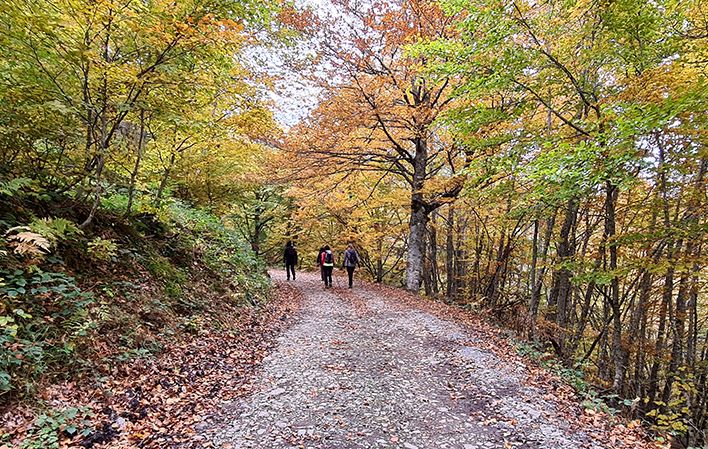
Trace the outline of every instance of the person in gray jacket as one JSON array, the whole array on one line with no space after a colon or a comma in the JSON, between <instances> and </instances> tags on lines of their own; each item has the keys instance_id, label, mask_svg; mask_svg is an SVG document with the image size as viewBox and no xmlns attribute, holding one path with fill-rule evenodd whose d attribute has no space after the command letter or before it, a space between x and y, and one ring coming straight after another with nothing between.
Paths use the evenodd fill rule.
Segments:
<instances>
[{"instance_id":1,"label":"person in gray jacket","mask_svg":"<svg viewBox=\"0 0 708 449\"><path fill-rule=\"evenodd\" d=\"M353 277L354 271L357 266L359 261L359 257L357 252L354 248L352 244L350 243L344 253L343 264L344 268L346 268L348 276L348 283L350 290L353 286Z\"/></svg>"}]
</instances>

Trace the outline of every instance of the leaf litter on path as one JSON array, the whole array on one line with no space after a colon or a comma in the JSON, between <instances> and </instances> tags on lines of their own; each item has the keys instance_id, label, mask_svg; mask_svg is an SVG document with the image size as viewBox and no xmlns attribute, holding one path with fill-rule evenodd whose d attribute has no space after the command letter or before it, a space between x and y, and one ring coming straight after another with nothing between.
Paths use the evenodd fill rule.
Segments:
<instances>
[{"instance_id":1,"label":"leaf litter on path","mask_svg":"<svg viewBox=\"0 0 708 449\"><path fill-rule=\"evenodd\" d=\"M313 449L396 448L415 449L551 448L556 449L646 448L654 447L638 429L611 422L608 416L584 413L570 387L517 354L510 342L491 326L469 313L392 288L368 284L358 289L323 289L316 274L302 274L296 284L303 294L303 305L297 321L278 338L278 346L265 358L254 382L253 394L234 401L227 409L229 425L207 429L208 438L216 447L286 449L298 448ZM274 277L282 282L283 273L275 272Z\"/></svg>"}]
</instances>

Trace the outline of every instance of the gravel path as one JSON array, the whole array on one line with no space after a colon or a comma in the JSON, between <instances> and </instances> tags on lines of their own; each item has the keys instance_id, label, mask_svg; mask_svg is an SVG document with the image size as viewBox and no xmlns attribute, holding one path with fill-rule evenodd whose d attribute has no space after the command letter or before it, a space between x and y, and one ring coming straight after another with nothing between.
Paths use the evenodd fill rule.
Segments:
<instances>
[{"instance_id":1,"label":"gravel path","mask_svg":"<svg viewBox=\"0 0 708 449\"><path fill-rule=\"evenodd\" d=\"M510 366L492 353L475 346L474 338L454 322L442 320L428 313L408 307L365 287L349 290L336 288L325 291L317 275L302 273L295 282L305 295L301 316L278 340L278 345L265 360L255 384L256 394L228 407L233 418L214 438L215 447L239 449L282 449L286 448L323 449L384 448L423 449L542 448L554 449L606 448L585 433L571 431L548 393L523 384L525 367L517 364ZM284 272L272 272L277 282L284 282Z\"/></svg>"}]
</instances>

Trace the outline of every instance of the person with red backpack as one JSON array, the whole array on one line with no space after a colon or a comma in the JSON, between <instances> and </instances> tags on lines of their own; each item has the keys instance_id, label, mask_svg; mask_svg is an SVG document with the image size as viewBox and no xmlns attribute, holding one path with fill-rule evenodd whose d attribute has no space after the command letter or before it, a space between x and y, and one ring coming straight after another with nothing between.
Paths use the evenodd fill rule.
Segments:
<instances>
[{"instance_id":1,"label":"person with red backpack","mask_svg":"<svg viewBox=\"0 0 708 449\"><path fill-rule=\"evenodd\" d=\"M359 261L358 254L351 243L349 243L344 253L343 267L346 268L348 276L348 287L350 290L353 286L353 277L354 271Z\"/></svg>"},{"instance_id":2,"label":"person with red backpack","mask_svg":"<svg viewBox=\"0 0 708 449\"><path fill-rule=\"evenodd\" d=\"M323 279L325 283L325 288L332 288L332 274L334 266L334 256L332 252L330 247L328 245L324 247L324 252L320 256L320 264L323 270Z\"/></svg>"}]
</instances>

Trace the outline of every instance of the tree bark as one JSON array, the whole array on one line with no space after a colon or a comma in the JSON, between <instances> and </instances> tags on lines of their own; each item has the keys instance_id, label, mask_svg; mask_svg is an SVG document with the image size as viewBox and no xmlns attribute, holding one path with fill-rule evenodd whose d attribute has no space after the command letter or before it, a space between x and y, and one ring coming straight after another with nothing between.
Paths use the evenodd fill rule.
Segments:
<instances>
[{"instance_id":1,"label":"tree bark","mask_svg":"<svg viewBox=\"0 0 708 449\"><path fill-rule=\"evenodd\" d=\"M455 275L454 271L455 263L454 233L455 213L455 209L453 205L450 205L448 212L447 224L446 247L446 297L449 299L456 295L455 286Z\"/></svg>"},{"instance_id":2,"label":"tree bark","mask_svg":"<svg viewBox=\"0 0 708 449\"><path fill-rule=\"evenodd\" d=\"M553 284L549 298L549 304L551 311L549 318L554 321L560 327L564 329L567 324L568 303L572 292L572 285L571 283L572 273L567 264L572 261L575 254L575 245L572 236L572 232L576 221L578 209L578 202L575 198L568 201L562 226L560 232L557 253L559 267L553 272ZM559 354L564 360L568 360L565 348L565 342L567 335L562 332L557 335L556 342L558 346Z\"/></svg>"},{"instance_id":3,"label":"tree bark","mask_svg":"<svg viewBox=\"0 0 708 449\"><path fill-rule=\"evenodd\" d=\"M413 172L409 227L408 255L406 273L406 289L417 294L421 287L424 256L425 233L427 225L429 212L422 193L426 176L427 166L427 141L422 137L416 137L415 142L416 152L414 156L413 167Z\"/></svg>"},{"instance_id":4,"label":"tree bark","mask_svg":"<svg viewBox=\"0 0 708 449\"><path fill-rule=\"evenodd\" d=\"M530 301L529 310L531 322L531 334L534 339L538 338L537 326L538 312L541 296L541 292L545 275L547 268L546 263L551 240L555 223L556 210L547 220L545 233L543 241L543 247L541 251L542 268L537 275L536 280L532 287L532 291Z\"/></svg>"},{"instance_id":5,"label":"tree bark","mask_svg":"<svg viewBox=\"0 0 708 449\"><path fill-rule=\"evenodd\" d=\"M155 198L155 202L154 200L156 206L160 206L163 193L167 185L171 171L176 161L176 152L172 152L170 158L168 165L165 169L157 191Z\"/></svg>"},{"instance_id":6,"label":"tree bark","mask_svg":"<svg viewBox=\"0 0 708 449\"><path fill-rule=\"evenodd\" d=\"M125 215L128 216L131 214L134 197L135 187L140 166L144 152L145 138L145 110L141 108L140 117L140 126L138 143L137 148L136 160L131 174L128 191L128 202Z\"/></svg>"},{"instance_id":7,"label":"tree bark","mask_svg":"<svg viewBox=\"0 0 708 449\"><path fill-rule=\"evenodd\" d=\"M609 250L609 269L611 273L610 290L609 299L613 314L612 355L614 368L613 385L612 387L615 393L621 394L623 386L626 368L625 363L626 358L625 354L625 350L622 344L622 318L619 287L619 278L616 272L618 267L618 255L617 242L613 241L616 231L616 222L615 211L618 194L617 186L608 180L605 185L606 189L605 214L605 236L604 241Z\"/></svg>"},{"instance_id":8,"label":"tree bark","mask_svg":"<svg viewBox=\"0 0 708 449\"><path fill-rule=\"evenodd\" d=\"M429 243L430 241L429 250L431 266L432 290L433 294L437 296L440 292L438 278L439 280L438 257L437 234L437 229L435 221L436 214L433 215L429 229Z\"/></svg>"}]
</instances>

